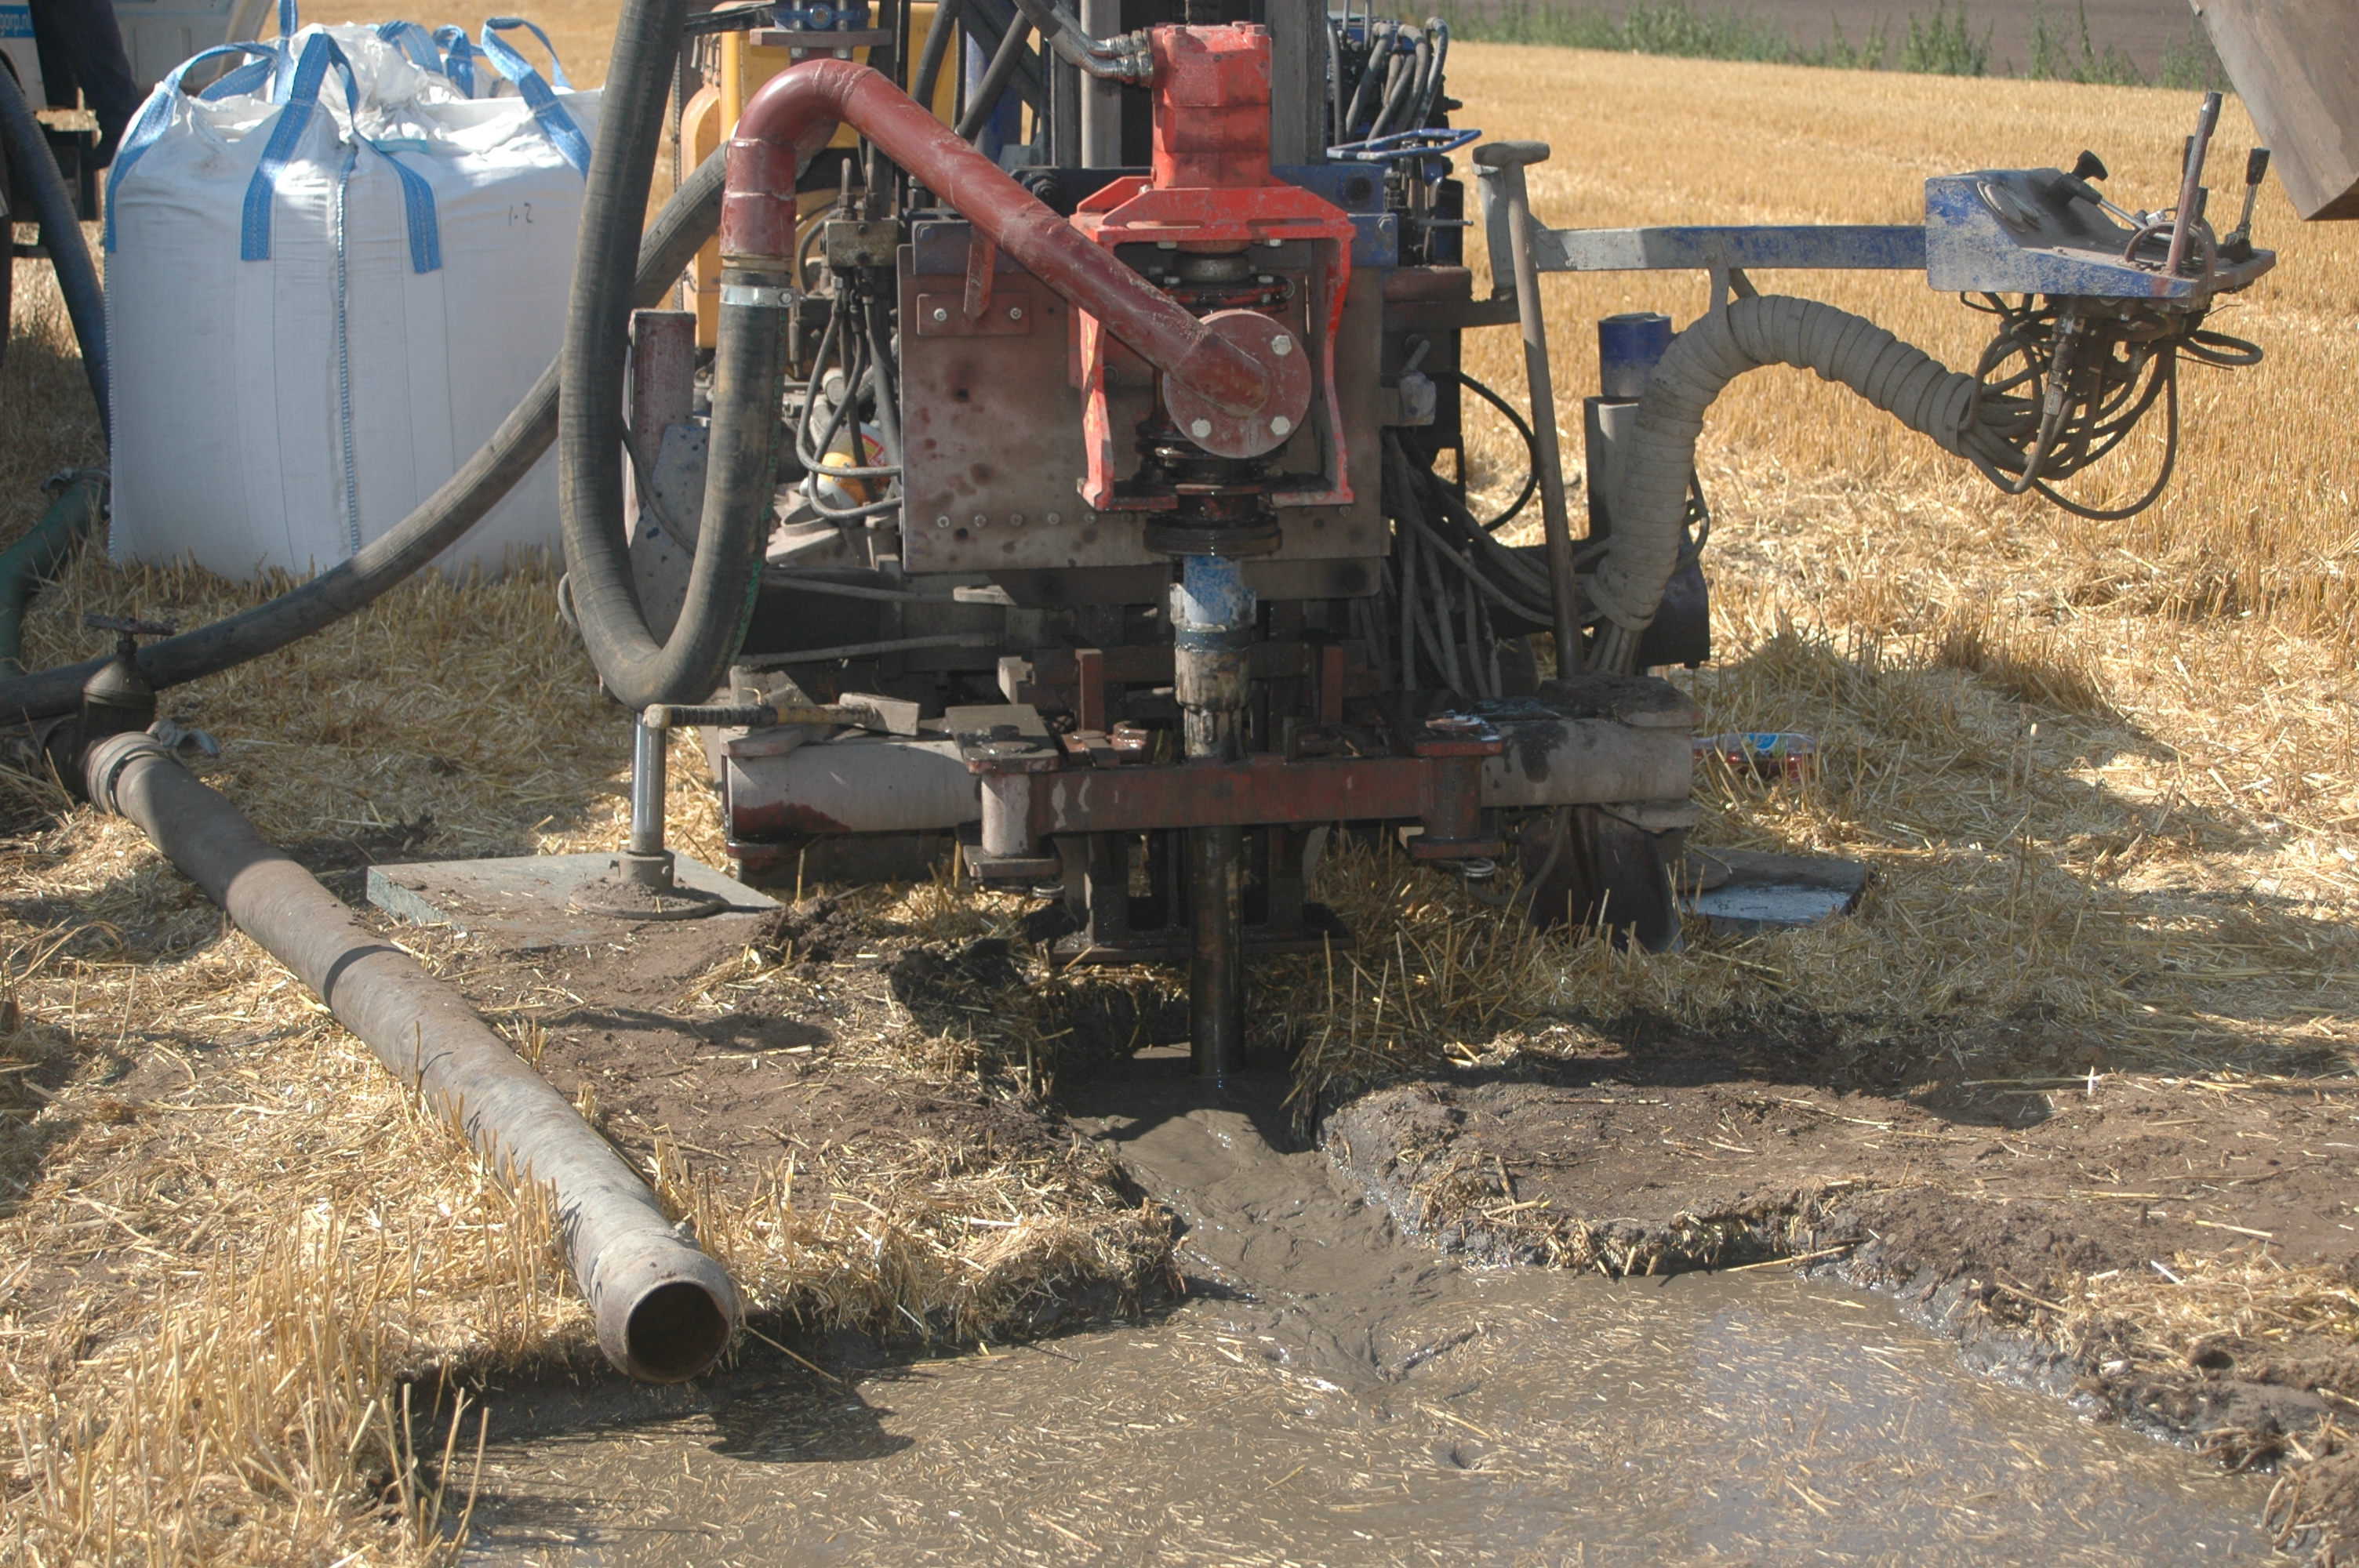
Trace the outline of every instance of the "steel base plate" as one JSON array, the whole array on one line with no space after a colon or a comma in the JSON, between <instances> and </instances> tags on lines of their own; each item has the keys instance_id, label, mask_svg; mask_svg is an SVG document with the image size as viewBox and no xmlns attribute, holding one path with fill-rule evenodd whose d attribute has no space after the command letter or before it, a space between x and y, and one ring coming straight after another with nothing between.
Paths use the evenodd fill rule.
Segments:
<instances>
[{"instance_id":1,"label":"steel base plate","mask_svg":"<svg viewBox=\"0 0 2359 1568\"><path fill-rule=\"evenodd\" d=\"M609 943L635 922L678 919L679 915L652 913L625 916L585 912L571 905L576 894L589 890L612 872L617 857L611 853L582 854L372 866L367 875L368 902L405 920L448 926L516 951ZM675 857L675 899L696 901L712 914L707 923L734 928L766 918L780 907L777 902L684 855Z\"/></svg>"}]
</instances>

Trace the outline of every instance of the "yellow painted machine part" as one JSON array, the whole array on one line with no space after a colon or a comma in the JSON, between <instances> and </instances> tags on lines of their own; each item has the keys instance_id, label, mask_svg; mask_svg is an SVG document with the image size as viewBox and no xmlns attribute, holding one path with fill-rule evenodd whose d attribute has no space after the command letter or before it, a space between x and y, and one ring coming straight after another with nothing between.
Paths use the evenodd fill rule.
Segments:
<instances>
[{"instance_id":1,"label":"yellow painted machine part","mask_svg":"<svg viewBox=\"0 0 2359 1568\"><path fill-rule=\"evenodd\" d=\"M693 167L717 148L741 114L746 100L768 80L795 62L788 48L753 47L748 32L721 34L721 78L718 89L707 85L690 99L682 114L683 167ZM707 244L694 258L684 291L698 318L698 346L710 349L716 344L720 258L717 242ZM938 79L932 109L944 124L954 124L962 49L955 40ZM938 9L934 3L919 3L909 6L912 61L921 57ZM806 191L798 199L798 217L808 221L834 202L835 191ZM832 147L849 148L858 145L857 134L844 125L829 143ZM865 62L869 52L865 48L853 50L853 59Z\"/></svg>"}]
</instances>

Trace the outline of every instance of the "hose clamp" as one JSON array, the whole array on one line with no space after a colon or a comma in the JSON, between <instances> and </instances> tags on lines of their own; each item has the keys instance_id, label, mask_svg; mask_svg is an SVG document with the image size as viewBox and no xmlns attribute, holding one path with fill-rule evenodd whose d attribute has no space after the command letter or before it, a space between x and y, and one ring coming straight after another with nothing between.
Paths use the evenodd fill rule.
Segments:
<instances>
[{"instance_id":1,"label":"hose clamp","mask_svg":"<svg viewBox=\"0 0 2359 1568\"><path fill-rule=\"evenodd\" d=\"M178 762L171 750L146 732L134 731L110 736L90 749L82 769L89 800L103 812L119 816L127 815L117 803L115 790L121 776L132 762L143 757L154 757L168 762Z\"/></svg>"},{"instance_id":2,"label":"hose clamp","mask_svg":"<svg viewBox=\"0 0 2359 1568\"><path fill-rule=\"evenodd\" d=\"M720 301L725 307L739 307L791 309L796 302L796 291L789 287L723 284L720 289Z\"/></svg>"}]
</instances>

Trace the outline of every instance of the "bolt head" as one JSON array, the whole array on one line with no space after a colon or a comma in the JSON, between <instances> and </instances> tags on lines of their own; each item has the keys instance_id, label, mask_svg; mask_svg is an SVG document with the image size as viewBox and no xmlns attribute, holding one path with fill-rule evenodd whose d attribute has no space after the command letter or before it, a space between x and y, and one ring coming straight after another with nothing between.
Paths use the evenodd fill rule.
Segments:
<instances>
[{"instance_id":1,"label":"bolt head","mask_svg":"<svg viewBox=\"0 0 2359 1568\"><path fill-rule=\"evenodd\" d=\"M987 526L988 519L987 514L978 514L973 515L971 521L971 526L979 529Z\"/></svg>"},{"instance_id":2,"label":"bolt head","mask_svg":"<svg viewBox=\"0 0 2359 1568\"><path fill-rule=\"evenodd\" d=\"M1010 514L1009 523L1011 526L1021 527L1026 521L1025 514L1018 513Z\"/></svg>"},{"instance_id":3,"label":"bolt head","mask_svg":"<svg viewBox=\"0 0 2359 1568\"><path fill-rule=\"evenodd\" d=\"M932 319L938 323L946 322L948 319L948 313L945 308L936 307L932 312Z\"/></svg>"},{"instance_id":4,"label":"bolt head","mask_svg":"<svg viewBox=\"0 0 2359 1568\"><path fill-rule=\"evenodd\" d=\"M1060 525L1061 520L1061 514L1057 512L1051 512L1047 514L1046 519L1047 524L1051 526Z\"/></svg>"},{"instance_id":5,"label":"bolt head","mask_svg":"<svg viewBox=\"0 0 2359 1568\"><path fill-rule=\"evenodd\" d=\"M951 519L947 514L940 515L935 519L934 525L937 529L948 529L951 525Z\"/></svg>"},{"instance_id":6,"label":"bolt head","mask_svg":"<svg viewBox=\"0 0 2359 1568\"><path fill-rule=\"evenodd\" d=\"M1273 433L1279 436L1284 436L1289 433L1292 427L1291 420L1283 415L1273 416L1270 422L1270 427Z\"/></svg>"},{"instance_id":7,"label":"bolt head","mask_svg":"<svg viewBox=\"0 0 2359 1568\"><path fill-rule=\"evenodd\" d=\"M1209 437L1212 432L1212 426L1210 420L1203 418L1199 418L1192 421L1190 427L1190 433L1195 438L1200 439Z\"/></svg>"},{"instance_id":8,"label":"bolt head","mask_svg":"<svg viewBox=\"0 0 2359 1568\"><path fill-rule=\"evenodd\" d=\"M1273 354L1279 357L1286 357L1292 352L1293 345L1289 335L1280 334L1273 339L1270 345Z\"/></svg>"},{"instance_id":9,"label":"bolt head","mask_svg":"<svg viewBox=\"0 0 2359 1568\"><path fill-rule=\"evenodd\" d=\"M1008 319L1012 320L1022 320L1024 313L1021 307L1012 306L1008 308L1007 314Z\"/></svg>"}]
</instances>

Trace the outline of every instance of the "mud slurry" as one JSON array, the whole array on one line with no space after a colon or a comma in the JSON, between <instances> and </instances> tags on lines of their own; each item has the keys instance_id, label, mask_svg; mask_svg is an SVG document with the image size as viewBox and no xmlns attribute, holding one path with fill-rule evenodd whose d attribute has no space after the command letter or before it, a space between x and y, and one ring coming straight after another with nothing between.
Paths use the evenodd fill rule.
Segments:
<instances>
[{"instance_id":1,"label":"mud slurry","mask_svg":"<svg viewBox=\"0 0 2359 1568\"><path fill-rule=\"evenodd\" d=\"M549 953L477 970L468 986L489 1005L542 1003L545 1071L644 1164L677 1158L732 1202L793 1168L793 1204L845 1220L824 1244L993 1221L961 1183L1006 1178L1101 1227L1150 1213L1113 1267L1037 1270L988 1316L995 1353L930 1360L960 1314L922 1310L930 1343L880 1302L774 1289L754 1321L823 1373L752 1341L733 1370L690 1391L530 1386L493 1393L496 1442L477 1535L494 1560L1337 1562L1792 1560L2205 1562L2315 1550L2344 1512L2335 1400L2359 1396L2346 1336L2261 1320L2245 1338L2159 1334L2148 1302L2107 1314L2125 1275L2277 1258L2349 1280L2359 1121L2351 1085L2195 1086L2120 1078L1858 1089L1785 1043L1560 1031L1331 1105L1305 1138L1275 1079L1207 1103L1169 1056L1185 1026L1164 987L1039 979L1020 937L932 933L817 899L794 909L743 974L687 933L646 932L609 951ZM1051 1108L1022 1053L1044 1039L1065 1076ZM952 1215L914 1213L887 1193L961 1188ZM1700 1274L1790 1256L1827 1277L1804 1284L1786 1268ZM2216 1462L2147 1440L2151 1432L2220 1452Z\"/></svg>"},{"instance_id":2,"label":"mud slurry","mask_svg":"<svg viewBox=\"0 0 2359 1568\"><path fill-rule=\"evenodd\" d=\"M2070 1398L2085 1411L2196 1447L2234 1468L2284 1467L2270 1516L2288 1546L2359 1540L2359 1460L2347 1432L2359 1405L2359 1087L2347 1080L2256 1083L2119 1078L1999 1084L1877 1095L1766 1076L1716 1044L1658 1039L1627 1052L1591 1038L1588 1047L1525 1054L1374 1091L1341 1106L1323 1122L1323 1147L1348 1179L1434 1246L1466 1258L1645 1274L1785 1257L1892 1296L1917 1322L1958 1343L1970 1362Z\"/></svg>"},{"instance_id":3,"label":"mud slurry","mask_svg":"<svg viewBox=\"0 0 2359 1568\"><path fill-rule=\"evenodd\" d=\"M1392 1215L1267 1115L1283 1086L1246 1082L1230 1100L1143 1076L1077 1097L1073 1118L1179 1215L1186 1293L1142 1319L942 1360L831 1363L824 1378L756 1349L736 1371L694 1391L546 1390L505 1400L473 1543L484 1561L532 1563L2190 1563L2267 1560L2257 1517L2267 1483L2199 1465L2169 1447L2079 1421L2060 1402L1964 1368L1951 1346L1906 1321L1888 1296L1773 1271L1614 1281L1562 1270L1481 1268L1400 1234Z\"/></svg>"}]
</instances>

